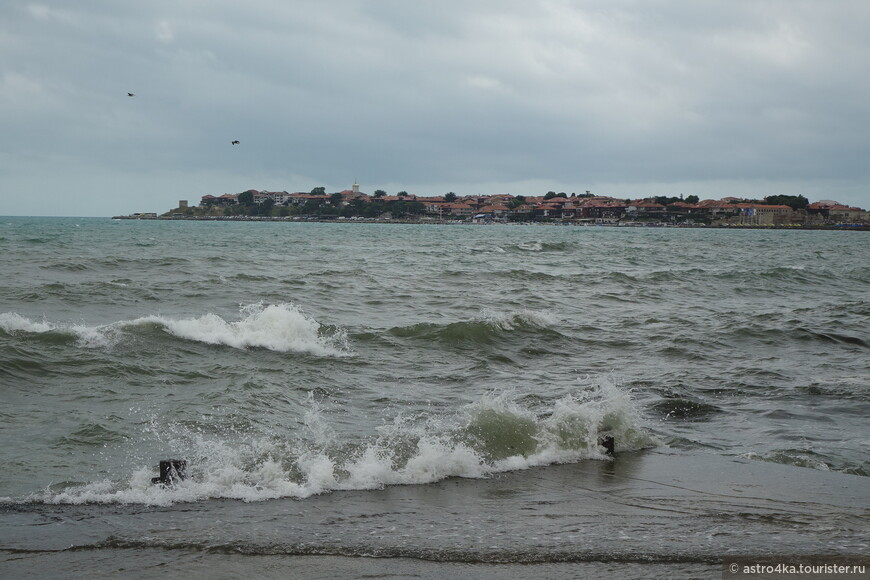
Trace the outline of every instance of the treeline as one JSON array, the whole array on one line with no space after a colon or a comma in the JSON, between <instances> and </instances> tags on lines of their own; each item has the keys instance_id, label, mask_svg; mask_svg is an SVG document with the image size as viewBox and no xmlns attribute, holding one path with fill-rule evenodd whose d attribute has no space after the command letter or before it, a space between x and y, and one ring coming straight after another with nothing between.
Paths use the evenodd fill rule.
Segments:
<instances>
[{"instance_id":1,"label":"treeline","mask_svg":"<svg viewBox=\"0 0 870 580\"><path fill-rule=\"evenodd\" d=\"M405 191L401 191L388 201L383 200L388 194L382 190L376 190L371 198L350 200L346 205L341 193L327 195L324 187L316 187L310 193L319 197L298 205L277 205L274 200L268 198L259 203L255 203L253 189L238 194L237 203L229 206L218 206L216 199L209 199L204 206L174 210L189 216L252 216L277 217L306 216L328 219L347 217L378 218L388 214L394 218L416 217L426 213L426 206L412 197ZM764 205L785 205L795 210L804 209L809 205L809 200L802 195L772 195L760 200L734 199L730 202L736 204L748 203ZM678 202L696 204L700 201L697 195L684 196L658 196L647 199L673 211ZM527 202L526 196L518 195L505 201L508 208L514 210ZM546 200L569 197L567 193L550 191L542 197ZM456 201L458 197L455 193L449 192L442 197L448 203ZM588 191L583 194L571 193L570 197L584 198L593 197ZM531 219L534 214L530 211L513 219ZM633 203L631 199L625 199L626 204Z\"/></svg>"},{"instance_id":2,"label":"treeline","mask_svg":"<svg viewBox=\"0 0 870 580\"><path fill-rule=\"evenodd\" d=\"M763 201L757 203L762 203L768 205L785 205L790 207L794 210L802 209L806 209L809 204L809 200L805 197L801 195L796 196L786 195L777 195L765 197Z\"/></svg>"},{"instance_id":3,"label":"treeline","mask_svg":"<svg viewBox=\"0 0 870 580\"><path fill-rule=\"evenodd\" d=\"M768 196L760 200L756 199L735 199L730 202L734 204L743 204L747 203L763 205L785 205L791 207L793 210L804 209L809 205L809 200L802 195L775 195ZM693 204L697 204L700 200L697 195L689 195L684 198L681 196L677 197L673 196L657 196L651 199L656 203L665 206L671 206L679 202ZM629 204L632 200L626 200Z\"/></svg>"},{"instance_id":4,"label":"treeline","mask_svg":"<svg viewBox=\"0 0 870 580\"><path fill-rule=\"evenodd\" d=\"M198 208L188 208L184 213L188 215L213 215L220 213L225 216L268 216L275 217L308 216L326 219L341 217L354 217L377 218L389 212L394 219L425 214L425 205L412 199L391 201L388 208L387 203L380 199L387 194L379 189L373 198L367 201L360 199L352 199L348 205L343 205L343 196L339 193L335 193L325 198L307 200L303 205L277 205L272 198L255 204L252 190L239 193L237 204L220 208L214 207L213 202ZM311 195L326 195L324 187L317 187L312 190ZM399 192L399 197L407 196L407 192Z\"/></svg>"}]
</instances>

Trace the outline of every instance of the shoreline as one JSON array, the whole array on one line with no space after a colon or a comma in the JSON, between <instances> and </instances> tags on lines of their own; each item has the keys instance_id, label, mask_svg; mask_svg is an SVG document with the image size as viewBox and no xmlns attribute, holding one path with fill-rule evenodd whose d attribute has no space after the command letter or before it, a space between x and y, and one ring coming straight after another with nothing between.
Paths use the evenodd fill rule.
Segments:
<instances>
[{"instance_id":1,"label":"shoreline","mask_svg":"<svg viewBox=\"0 0 870 580\"><path fill-rule=\"evenodd\" d=\"M870 231L870 224L849 224L843 225L829 224L807 225L763 225L729 224L710 225L698 224L642 223L633 222L625 223L586 223L567 221L502 222L498 221L475 222L464 220L440 220L366 219L362 220L282 217L244 216L167 216L147 217L126 215L128 216L111 216L111 220L174 221L244 222L311 223L365 224L441 225L485 226L492 225L513 225L595 227L640 228L696 229L719 230L741 229L760 230L816 230L839 231Z\"/></svg>"},{"instance_id":2,"label":"shoreline","mask_svg":"<svg viewBox=\"0 0 870 580\"><path fill-rule=\"evenodd\" d=\"M222 569L253 570L261 576L296 564L313 575L339 570L339 578L363 565L373 576L397 569L422 578L441 578L464 568L482 573L474 576L531 578L553 575L609 577L622 573L651 578L709 576L735 560L771 561L779 557L795 564L800 556L827 563L866 563L860 548L866 527L856 514L868 492L868 478L745 459L663 448L619 454L612 460L586 460L502 473L486 478L450 478L428 484L387 486L379 489L336 491L300 500L285 496L257 503L217 498L192 504L181 502L165 506L88 504L78 505L8 504L0 535L6 537L0 570L9 577L38 567L52 576L71 567L83 578L121 556L126 560L125 573L158 578L169 564L174 572L213 575ZM215 529L215 520L234 524Z\"/></svg>"}]
</instances>

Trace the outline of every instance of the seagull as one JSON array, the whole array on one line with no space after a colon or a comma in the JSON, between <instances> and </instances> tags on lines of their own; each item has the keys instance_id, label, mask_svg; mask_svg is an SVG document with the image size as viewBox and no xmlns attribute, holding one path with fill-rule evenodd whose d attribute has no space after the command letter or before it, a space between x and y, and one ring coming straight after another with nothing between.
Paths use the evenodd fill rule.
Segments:
<instances>
[{"instance_id":1,"label":"seagull","mask_svg":"<svg viewBox=\"0 0 870 580\"><path fill-rule=\"evenodd\" d=\"M136 96L132 93L128 92L127 94L129 98L130 97Z\"/></svg>"},{"instance_id":2,"label":"seagull","mask_svg":"<svg viewBox=\"0 0 870 580\"><path fill-rule=\"evenodd\" d=\"M235 145L240 144L240 141L236 140L234 140L230 142L232 143L230 144Z\"/></svg>"}]
</instances>

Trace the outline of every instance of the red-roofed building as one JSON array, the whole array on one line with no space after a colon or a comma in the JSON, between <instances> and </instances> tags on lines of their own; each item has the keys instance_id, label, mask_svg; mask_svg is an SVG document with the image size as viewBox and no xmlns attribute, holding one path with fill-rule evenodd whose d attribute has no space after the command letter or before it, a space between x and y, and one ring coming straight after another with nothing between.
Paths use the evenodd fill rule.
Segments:
<instances>
[{"instance_id":1,"label":"red-roofed building","mask_svg":"<svg viewBox=\"0 0 870 580\"><path fill-rule=\"evenodd\" d=\"M624 203L608 198L602 199L588 198L586 202L581 205L579 209L579 217L585 219L592 219L598 222L613 222L617 221L625 214L627 207Z\"/></svg>"},{"instance_id":2,"label":"red-roofed building","mask_svg":"<svg viewBox=\"0 0 870 580\"><path fill-rule=\"evenodd\" d=\"M660 216L666 212L666 206L654 202L646 201L641 201L639 202L634 202L626 206L626 213L647 216Z\"/></svg>"},{"instance_id":3,"label":"red-roofed building","mask_svg":"<svg viewBox=\"0 0 870 580\"><path fill-rule=\"evenodd\" d=\"M808 216L822 222L833 223L866 223L870 222L870 218L867 211L861 208L848 206L835 202L826 200L809 204L806 209Z\"/></svg>"},{"instance_id":4,"label":"red-roofed building","mask_svg":"<svg viewBox=\"0 0 870 580\"><path fill-rule=\"evenodd\" d=\"M400 201L404 201L408 202L417 201L416 195L408 195L406 196L383 196L377 199L385 203L392 203Z\"/></svg>"},{"instance_id":5,"label":"red-roofed building","mask_svg":"<svg viewBox=\"0 0 870 580\"><path fill-rule=\"evenodd\" d=\"M211 195L202 196L200 204L202 206L210 205L217 206L226 206L238 204L238 196L233 194L225 194L218 197Z\"/></svg>"},{"instance_id":6,"label":"red-roofed building","mask_svg":"<svg viewBox=\"0 0 870 580\"><path fill-rule=\"evenodd\" d=\"M330 197L327 195L319 195L300 192L296 192L287 195L288 202L293 205L303 205L310 201L314 201L320 203L327 201Z\"/></svg>"},{"instance_id":7,"label":"red-roofed building","mask_svg":"<svg viewBox=\"0 0 870 580\"><path fill-rule=\"evenodd\" d=\"M444 213L448 213L451 215L466 217L472 216L474 212L474 207L466 203L445 203L442 207Z\"/></svg>"}]
</instances>

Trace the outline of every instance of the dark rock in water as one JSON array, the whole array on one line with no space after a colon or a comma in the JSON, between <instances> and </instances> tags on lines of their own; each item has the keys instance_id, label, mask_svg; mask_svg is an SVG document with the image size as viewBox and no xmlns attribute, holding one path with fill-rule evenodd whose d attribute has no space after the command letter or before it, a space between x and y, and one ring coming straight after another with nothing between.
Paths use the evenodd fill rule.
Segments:
<instances>
[{"instance_id":1,"label":"dark rock in water","mask_svg":"<svg viewBox=\"0 0 870 580\"><path fill-rule=\"evenodd\" d=\"M611 436L606 436L599 439L598 444L605 448L606 455L615 456L615 439Z\"/></svg>"},{"instance_id":2,"label":"dark rock in water","mask_svg":"<svg viewBox=\"0 0 870 580\"><path fill-rule=\"evenodd\" d=\"M187 460L170 459L168 460L161 460L159 466L160 472L160 476L152 479L152 484L158 484L170 486L185 479L186 479Z\"/></svg>"}]
</instances>

